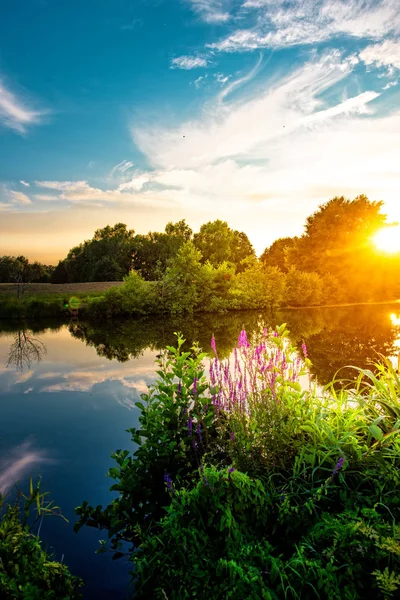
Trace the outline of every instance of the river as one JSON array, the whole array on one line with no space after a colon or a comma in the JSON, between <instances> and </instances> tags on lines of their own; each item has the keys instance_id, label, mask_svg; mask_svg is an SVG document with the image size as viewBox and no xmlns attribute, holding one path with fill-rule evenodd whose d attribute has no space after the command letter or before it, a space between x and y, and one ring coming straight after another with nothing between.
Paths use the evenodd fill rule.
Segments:
<instances>
[{"instance_id":1,"label":"river","mask_svg":"<svg viewBox=\"0 0 400 600\"><path fill-rule=\"evenodd\" d=\"M127 428L138 426L136 402L155 377L154 359L161 349L174 342L174 331L181 331L189 344L195 340L208 352L211 336L215 336L220 358L229 356L241 329L245 328L249 334L261 326L274 326L286 321L293 341L299 348L304 341L312 363L311 378L321 385L328 383L338 370L344 377L354 377L354 372L342 368L348 365L367 367L381 355L390 356L397 366L400 343L400 304L282 311L274 313L244 312L221 315L205 315L184 320L150 319L96 324L77 321L66 324L52 322L20 323L0 320L0 491L9 490L11 495L15 481L25 491L29 477L42 477L42 487L61 508L69 523L57 517L48 517L43 520L40 533L44 546L67 564L72 572L85 580L84 600L128 599L128 564L125 560L113 561L109 555L94 555L99 540L107 536L93 529L85 528L77 535L73 533L74 508L86 499L91 505L108 504L112 496L108 489L112 483L105 475L112 462L110 454L118 448L132 449Z\"/></svg>"}]
</instances>

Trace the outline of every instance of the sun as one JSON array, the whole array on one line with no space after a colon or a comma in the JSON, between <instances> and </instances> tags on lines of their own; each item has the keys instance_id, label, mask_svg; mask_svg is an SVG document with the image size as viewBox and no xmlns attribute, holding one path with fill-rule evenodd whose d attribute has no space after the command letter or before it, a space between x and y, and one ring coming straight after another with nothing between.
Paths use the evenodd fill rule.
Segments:
<instances>
[{"instance_id":1,"label":"sun","mask_svg":"<svg viewBox=\"0 0 400 600\"><path fill-rule=\"evenodd\" d=\"M400 225L395 225L397 226L386 227L380 230L373 236L372 240L376 247L381 251L388 253L400 253Z\"/></svg>"}]
</instances>

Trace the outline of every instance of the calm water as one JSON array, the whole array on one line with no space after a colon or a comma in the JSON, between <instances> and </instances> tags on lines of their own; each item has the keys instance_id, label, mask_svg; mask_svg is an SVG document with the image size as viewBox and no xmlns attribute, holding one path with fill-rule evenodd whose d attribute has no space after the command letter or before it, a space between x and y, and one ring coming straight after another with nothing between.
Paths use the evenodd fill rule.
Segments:
<instances>
[{"instance_id":1,"label":"calm water","mask_svg":"<svg viewBox=\"0 0 400 600\"><path fill-rule=\"evenodd\" d=\"M297 346L305 341L312 364L312 375L322 385L330 381L337 370L346 365L366 366L380 354L393 357L396 362L400 347L400 305L288 311L273 314L249 313L197 318L189 323L150 320L96 325L80 322L61 326L50 323L19 324L0 321L0 491L18 481L23 490L30 476L42 475L42 489L51 492L51 497L69 520L69 524L56 517L44 519L41 531L45 546L54 551L57 559L63 559L74 573L84 578L87 584L84 593L85 599L122 599L127 597L128 565L122 561L112 561L108 555L94 555L99 539L106 537L96 530L85 528L77 535L73 533L74 508L85 499L94 505L108 503L111 498L106 472L112 464L110 453L118 448L131 448L130 438L125 429L139 425L134 403L154 379L154 359L159 350L174 341L173 331L181 330L189 343L197 339L204 349L208 349L211 335L215 335L220 356L228 356L242 327L252 332L261 323L274 326L286 321ZM352 376L348 369L343 375Z\"/></svg>"}]
</instances>

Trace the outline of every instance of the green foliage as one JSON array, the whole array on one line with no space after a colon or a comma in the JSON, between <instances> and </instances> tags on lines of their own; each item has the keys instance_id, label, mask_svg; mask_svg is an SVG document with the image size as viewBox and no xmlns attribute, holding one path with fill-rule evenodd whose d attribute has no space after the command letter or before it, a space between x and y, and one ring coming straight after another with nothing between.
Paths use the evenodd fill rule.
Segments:
<instances>
[{"instance_id":1,"label":"green foliage","mask_svg":"<svg viewBox=\"0 0 400 600\"><path fill-rule=\"evenodd\" d=\"M29 263L29 260L23 256L2 256L0 259L0 283L14 283L16 286L16 291L21 288L22 285L30 282L41 283L48 283L51 279L54 267L44 265L38 262Z\"/></svg>"},{"instance_id":2,"label":"green foliage","mask_svg":"<svg viewBox=\"0 0 400 600\"><path fill-rule=\"evenodd\" d=\"M321 305L324 295L323 280L317 273L300 271L292 267L287 273L286 282L286 294L285 298L286 302L289 306L304 306Z\"/></svg>"},{"instance_id":3,"label":"green foliage","mask_svg":"<svg viewBox=\"0 0 400 600\"><path fill-rule=\"evenodd\" d=\"M193 240L196 247L201 253L204 262L209 261L214 267L224 262L230 262L235 265L237 271L242 270L241 263L244 259L250 256L255 256L254 250L246 234L231 229L226 222L219 220L201 225L199 233L194 235Z\"/></svg>"},{"instance_id":4,"label":"green foliage","mask_svg":"<svg viewBox=\"0 0 400 600\"><path fill-rule=\"evenodd\" d=\"M95 231L93 238L71 249L63 263L63 267L59 266L56 276L62 277L64 268L69 282L102 281L119 281L132 269L132 257L134 230L128 230L126 224L118 223L112 227L108 226Z\"/></svg>"},{"instance_id":5,"label":"green foliage","mask_svg":"<svg viewBox=\"0 0 400 600\"><path fill-rule=\"evenodd\" d=\"M259 261L253 260L248 262L248 268L236 276L232 284L232 301L231 306L241 309L269 309L280 305L284 302L286 295L286 279L283 273L276 267L271 267L263 268Z\"/></svg>"},{"instance_id":6,"label":"green foliage","mask_svg":"<svg viewBox=\"0 0 400 600\"><path fill-rule=\"evenodd\" d=\"M353 388L336 390L332 384L319 395L316 389L302 390L299 382L310 362L302 361L288 341L288 333L283 325L274 332L265 332L250 344L242 331L233 366L214 360L209 382L204 374L204 357L195 345L191 352L182 352L183 339L178 337L178 348L170 347L160 357L157 382L138 404L141 428L130 430L136 448L133 455L119 449L114 456L117 464L108 473L116 482L111 489L119 494L106 508L89 506L86 502L76 510L80 518L77 530L85 524L107 530L112 549L118 558L123 540L132 544L131 559L134 565L135 598L205 598L329 599L398 598L400 593L400 502L398 491L400 480L400 379L389 363L378 366L378 373L362 370Z\"/></svg>"},{"instance_id":7,"label":"green foliage","mask_svg":"<svg viewBox=\"0 0 400 600\"><path fill-rule=\"evenodd\" d=\"M154 232L150 232L146 235L136 235L133 241L133 268L137 271L147 280L158 280L163 275L170 260L174 258L182 245L191 239L192 235L192 231L184 219L174 224L170 222L166 225L164 233Z\"/></svg>"},{"instance_id":8,"label":"green foliage","mask_svg":"<svg viewBox=\"0 0 400 600\"><path fill-rule=\"evenodd\" d=\"M274 241L271 246L265 249L260 258L260 260L265 267L277 267L284 272L288 270L287 250L295 245L297 238L284 237L286 238L280 238Z\"/></svg>"},{"instance_id":9,"label":"green foliage","mask_svg":"<svg viewBox=\"0 0 400 600\"><path fill-rule=\"evenodd\" d=\"M77 600L82 597L78 589L84 584L81 580L71 575L67 566L54 560L43 550L38 536L32 533L33 528L39 519L46 515L59 514L59 508L52 503L45 501L46 494L40 493L40 482L34 487L31 479L30 486L30 492L28 496L19 493L16 502L12 505L4 505L4 499L0 496L0 595L3 600ZM36 509L36 518L30 526L29 519L32 507ZM21 499L25 501L22 506Z\"/></svg>"}]
</instances>

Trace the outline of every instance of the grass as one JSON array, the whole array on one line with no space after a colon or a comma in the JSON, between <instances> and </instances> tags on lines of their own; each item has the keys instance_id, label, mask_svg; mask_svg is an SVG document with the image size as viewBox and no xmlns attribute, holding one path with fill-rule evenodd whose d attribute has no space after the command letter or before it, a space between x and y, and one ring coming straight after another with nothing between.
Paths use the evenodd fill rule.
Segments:
<instances>
[{"instance_id":1,"label":"grass","mask_svg":"<svg viewBox=\"0 0 400 600\"><path fill-rule=\"evenodd\" d=\"M61 284L39 283L31 283L26 285L25 296L48 294L65 294L84 295L94 293L101 293L112 287L117 287L121 286L123 282L95 282L75 283ZM0 283L0 296L5 295L16 295L16 289L14 283Z\"/></svg>"},{"instance_id":2,"label":"grass","mask_svg":"<svg viewBox=\"0 0 400 600\"><path fill-rule=\"evenodd\" d=\"M102 295L108 288L121 286L122 282L91 282L87 283L59 284L45 284L35 283L27 285L24 295L18 300L14 284L0 284L0 318L5 319L17 319L57 317L57 318L66 319L70 317L70 313L69 304L72 297L79 299L78 305L82 307L89 298L98 297Z\"/></svg>"}]
</instances>

